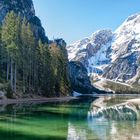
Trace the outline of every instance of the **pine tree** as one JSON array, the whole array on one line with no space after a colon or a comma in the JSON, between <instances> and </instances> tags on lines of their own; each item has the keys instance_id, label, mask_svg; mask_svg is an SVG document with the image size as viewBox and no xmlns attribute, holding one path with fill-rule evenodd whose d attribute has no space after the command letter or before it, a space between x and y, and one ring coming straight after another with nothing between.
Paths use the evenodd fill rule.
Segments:
<instances>
[{"instance_id":1,"label":"pine tree","mask_svg":"<svg viewBox=\"0 0 140 140\"><path fill-rule=\"evenodd\" d=\"M57 41L52 44L51 44L50 48L50 52L52 57L51 56L52 69L55 81L55 92L56 96L60 96L63 95L63 96L67 95L70 91L70 83L68 73L68 61L67 52L65 46L57 44Z\"/></svg>"},{"instance_id":2,"label":"pine tree","mask_svg":"<svg viewBox=\"0 0 140 140\"><path fill-rule=\"evenodd\" d=\"M16 17L18 16L12 11L6 15L3 26L2 27L2 42L4 43L6 51L7 51L7 80L9 80L9 72L10 74L10 81L12 90L16 90L16 87L14 87L14 80L17 80L13 78L16 78L16 76L14 77L13 75L14 65L16 65L16 59L18 51L18 40L17 42L18 36L18 27ZM9 69L10 67L10 71Z\"/></svg>"},{"instance_id":3,"label":"pine tree","mask_svg":"<svg viewBox=\"0 0 140 140\"><path fill-rule=\"evenodd\" d=\"M39 40L37 52L38 62L38 82L39 88L43 93L43 95L48 96L54 96L54 92L53 88L54 86L54 82L52 70L51 63L51 58L48 45L46 44L44 44L40 41L42 40Z\"/></svg>"},{"instance_id":4,"label":"pine tree","mask_svg":"<svg viewBox=\"0 0 140 140\"><path fill-rule=\"evenodd\" d=\"M33 33L33 32L29 23L28 24L25 18L24 19L22 23L21 38L22 45L21 52L22 57L23 73L23 77L24 93L26 89L28 92L34 85L34 72L35 74L34 70L35 56L35 50L36 52L35 45L35 39Z\"/></svg>"},{"instance_id":5,"label":"pine tree","mask_svg":"<svg viewBox=\"0 0 140 140\"><path fill-rule=\"evenodd\" d=\"M2 26L2 30L0 32L0 66L0 77L4 76L6 80L11 82L10 83L11 88L15 93L17 88L17 82L22 84L18 84L18 88L22 88L23 93L42 93L40 94L48 97L57 96L67 95L70 90L70 84L68 74L68 62L67 53L65 45L60 44L56 41L50 45L51 44L42 43L41 39L39 41L35 39L31 24L27 21L25 17L23 19L12 11L6 15L4 22ZM7 73L5 74L1 74L2 73ZM5 67L6 64L6 69Z\"/></svg>"}]
</instances>

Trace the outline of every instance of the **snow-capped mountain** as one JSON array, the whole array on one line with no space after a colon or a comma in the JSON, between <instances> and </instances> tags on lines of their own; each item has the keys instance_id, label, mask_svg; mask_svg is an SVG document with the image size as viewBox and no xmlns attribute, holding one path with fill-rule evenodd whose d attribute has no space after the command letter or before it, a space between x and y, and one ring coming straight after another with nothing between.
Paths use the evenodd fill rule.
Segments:
<instances>
[{"instance_id":1,"label":"snow-capped mountain","mask_svg":"<svg viewBox=\"0 0 140 140\"><path fill-rule=\"evenodd\" d=\"M137 51L139 51L140 50L139 46L140 48L140 14L137 14L133 15L129 17L125 21L115 32L114 34L114 38L112 44L113 53L112 56L112 61L113 61L121 55L123 55L127 53L131 53Z\"/></svg>"},{"instance_id":2,"label":"snow-capped mountain","mask_svg":"<svg viewBox=\"0 0 140 140\"><path fill-rule=\"evenodd\" d=\"M137 79L135 75L139 75L140 57L140 13L136 14L132 15L125 20L124 22L114 33L109 30L102 30L95 32L92 36L79 41L67 47L70 61L71 60L76 60L80 61L84 64L87 69L89 74L99 73L97 75L101 75L108 79L110 79L118 81L129 82L134 80L132 79Z\"/></svg>"},{"instance_id":3,"label":"snow-capped mountain","mask_svg":"<svg viewBox=\"0 0 140 140\"><path fill-rule=\"evenodd\" d=\"M116 80L116 81L129 82L133 79L133 77L137 75L138 71L139 64L140 50L140 14L136 14L127 18L121 26L114 32L111 48L112 52L111 53L111 62L112 62L104 71L104 75L106 78Z\"/></svg>"},{"instance_id":4,"label":"snow-capped mountain","mask_svg":"<svg viewBox=\"0 0 140 140\"><path fill-rule=\"evenodd\" d=\"M110 50L112 39L113 34L112 34L111 30L101 30L92 34L91 37L83 39L84 40L77 41L77 42L73 44L68 46L67 48L69 56L69 60L73 60L82 62L85 66L87 69L89 74L97 73L100 74L102 73L102 70L105 65L110 63Z\"/></svg>"}]
</instances>

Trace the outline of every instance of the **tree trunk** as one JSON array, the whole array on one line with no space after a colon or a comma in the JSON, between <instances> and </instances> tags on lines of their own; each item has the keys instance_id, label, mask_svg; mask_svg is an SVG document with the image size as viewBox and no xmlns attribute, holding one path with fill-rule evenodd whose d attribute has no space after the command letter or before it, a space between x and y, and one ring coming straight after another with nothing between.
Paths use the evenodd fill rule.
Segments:
<instances>
[{"instance_id":1,"label":"tree trunk","mask_svg":"<svg viewBox=\"0 0 140 140\"><path fill-rule=\"evenodd\" d=\"M7 67L7 74L6 79L8 82L9 78L9 60L8 58Z\"/></svg>"},{"instance_id":2,"label":"tree trunk","mask_svg":"<svg viewBox=\"0 0 140 140\"><path fill-rule=\"evenodd\" d=\"M10 78L11 88L13 91L13 60L11 58L11 73Z\"/></svg>"},{"instance_id":3,"label":"tree trunk","mask_svg":"<svg viewBox=\"0 0 140 140\"><path fill-rule=\"evenodd\" d=\"M16 64L15 63L15 67L14 71L15 69L14 74L14 92L16 92L16 82L17 74L16 76L17 72Z\"/></svg>"},{"instance_id":4,"label":"tree trunk","mask_svg":"<svg viewBox=\"0 0 140 140\"><path fill-rule=\"evenodd\" d=\"M25 79L25 68L23 63L23 84L22 82L23 86L23 92L24 94L26 90Z\"/></svg>"}]
</instances>

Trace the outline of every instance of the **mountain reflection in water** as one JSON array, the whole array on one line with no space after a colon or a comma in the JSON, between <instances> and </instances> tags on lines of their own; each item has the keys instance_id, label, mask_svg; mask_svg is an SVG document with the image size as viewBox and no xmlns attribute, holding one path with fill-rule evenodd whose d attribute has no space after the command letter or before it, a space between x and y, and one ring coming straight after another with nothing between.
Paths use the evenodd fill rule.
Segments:
<instances>
[{"instance_id":1,"label":"mountain reflection in water","mask_svg":"<svg viewBox=\"0 0 140 140\"><path fill-rule=\"evenodd\" d=\"M119 140L140 140L140 120L114 120L102 117L88 117L88 111L90 111L94 102L95 104L99 99L88 99L84 101L82 100L77 100L70 102L56 103L30 104L26 104L10 105L6 106L4 105L0 107L0 135L1 133L0 139L5 140L63 140ZM126 100L136 98L134 97L123 96L119 97L119 96L114 97L110 96L110 97L105 96L100 98L104 98L104 103L99 105L108 106L112 106L116 104L119 104L126 101Z\"/></svg>"}]
</instances>

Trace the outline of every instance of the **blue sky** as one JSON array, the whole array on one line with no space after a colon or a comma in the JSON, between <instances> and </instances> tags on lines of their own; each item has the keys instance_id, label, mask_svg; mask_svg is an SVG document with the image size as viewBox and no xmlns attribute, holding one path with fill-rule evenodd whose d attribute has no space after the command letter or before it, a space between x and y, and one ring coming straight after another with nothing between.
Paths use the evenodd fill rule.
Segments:
<instances>
[{"instance_id":1,"label":"blue sky","mask_svg":"<svg viewBox=\"0 0 140 140\"><path fill-rule=\"evenodd\" d=\"M135 13L140 12L140 0L33 0L35 6L36 14L41 20L44 28L45 28L46 34L50 39L57 38L63 38L68 44L76 41L85 37L89 36L94 32L97 30L102 29L112 29L113 31L130 15Z\"/></svg>"}]
</instances>

